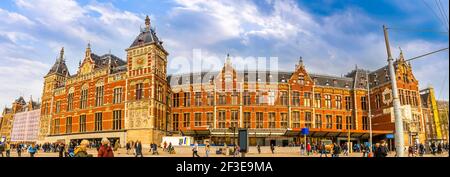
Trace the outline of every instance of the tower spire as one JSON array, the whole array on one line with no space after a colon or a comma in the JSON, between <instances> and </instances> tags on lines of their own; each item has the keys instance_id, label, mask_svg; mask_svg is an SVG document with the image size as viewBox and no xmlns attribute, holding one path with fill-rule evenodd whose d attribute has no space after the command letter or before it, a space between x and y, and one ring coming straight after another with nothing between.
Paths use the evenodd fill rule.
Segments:
<instances>
[{"instance_id":1,"label":"tower spire","mask_svg":"<svg viewBox=\"0 0 450 177\"><path fill-rule=\"evenodd\" d=\"M63 46L60 52L60 57L58 58L62 61L64 61L64 48Z\"/></svg>"},{"instance_id":2,"label":"tower spire","mask_svg":"<svg viewBox=\"0 0 450 177\"><path fill-rule=\"evenodd\" d=\"M86 50L86 57L89 57L91 54L91 45L89 40Z\"/></svg>"},{"instance_id":3,"label":"tower spire","mask_svg":"<svg viewBox=\"0 0 450 177\"><path fill-rule=\"evenodd\" d=\"M150 20L150 19L148 15L147 15L145 20L146 30L147 31L151 30L150 29L150 23L151 25Z\"/></svg>"},{"instance_id":4,"label":"tower spire","mask_svg":"<svg viewBox=\"0 0 450 177\"><path fill-rule=\"evenodd\" d=\"M400 61L404 61L403 51L402 50L400 46L399 48L400 52L399 59Z\"/></svg>"}]
</instances>

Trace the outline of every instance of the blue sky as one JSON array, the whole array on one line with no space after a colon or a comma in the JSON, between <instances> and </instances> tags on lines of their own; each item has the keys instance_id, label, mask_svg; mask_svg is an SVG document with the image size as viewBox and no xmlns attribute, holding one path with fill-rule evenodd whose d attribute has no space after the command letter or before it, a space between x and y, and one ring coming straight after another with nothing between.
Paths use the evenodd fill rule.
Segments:
<instances>
[{"instance_id":1,"label":"blue sky","mask_svg":"<svg viewBox=\"0 0 450 177\"><path fill-rule=\"evenodd\" d=\"M91 42L94 53L101 55L109 52L125 59L125 50L132 42L138 33L146 14L151 16L152 26L170 54L168 68L170 73L188 72L187 68L179 65L184 62L192 62L193 49L200 49L204 55L220 57L222 63L227 53L233 56L278 57L280 69L292 71L299 57L303 57L305 65L310 72L337 75L345 74L356 66L374 71L386 64L386 55L382 30L382 24L397 28L410 29L423 29L446 32L448 28L448 21L444 21L447 25L442 24L439 11L434 0L316 0L312 1L276 0L227 0L220 1L186 0L114 0L110 1L96 0L1 0L0 5L0 78L0 105L10 105L13 99L21 95L28 98L31 94L35 99L41 96L43 79L58 55L61 47L65 47L66 59L71 73L76 73L79 61L82 60L87 43ZM393 54L396 58L399 53L398 46L403 49L405 57L409 58L449 46L448 33L411 32L396 30L390 30L390 37ZM438 98L448 100L448 56L448 50L413 62L413 71L422 89L431 84L435 87ZM204 61L203 67L216 69L220 66L210 61ZM448 17L448 0L440 0Z\"/></svg>"}]
</instances>

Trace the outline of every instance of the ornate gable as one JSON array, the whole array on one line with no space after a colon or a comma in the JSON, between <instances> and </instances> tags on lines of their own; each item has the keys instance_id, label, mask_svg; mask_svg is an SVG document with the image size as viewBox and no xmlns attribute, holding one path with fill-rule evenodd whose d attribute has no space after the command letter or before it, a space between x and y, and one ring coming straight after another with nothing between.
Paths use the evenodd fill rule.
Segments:
<instances>
[{"instance_id":1,"label":"ornate gable","mask_svg":"<svg viewBox=\"0 0 450 177\"><path fill-rule=\"evenodd\" d=\"M300 57L299 62L296 66L296 68L290 79L290 83L296 83L300 85L311 85L314 83L310 76L307 72L303 63L302 57Z\"/></svg>"}]
</instances>

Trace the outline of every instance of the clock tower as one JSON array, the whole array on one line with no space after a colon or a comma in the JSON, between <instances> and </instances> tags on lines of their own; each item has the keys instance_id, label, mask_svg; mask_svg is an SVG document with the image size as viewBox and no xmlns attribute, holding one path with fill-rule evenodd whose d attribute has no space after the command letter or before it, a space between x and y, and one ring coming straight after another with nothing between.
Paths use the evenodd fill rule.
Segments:
<instances>
[{"instance_id":1,"label":"clock tower","mask_svg":"<svg viewBox=\"0 0 450 177\"><path fill-rule=\"evenodd\" d=\"M147 16L145 20L145 28L141 29L140 33L128 49L126 49L127 55L127 76L128 78L127 83L126 110L125 127L127 130L127 138L130 142L139 140L144 144L157 143L161 142L162 138L165 134L166 130L166 125L168 118L168 100L166 99L169 95L169 87L166 78L167 59L168 53L164 48L155 31L150 24L150 18Z\"/></svg>"}]
</instances>

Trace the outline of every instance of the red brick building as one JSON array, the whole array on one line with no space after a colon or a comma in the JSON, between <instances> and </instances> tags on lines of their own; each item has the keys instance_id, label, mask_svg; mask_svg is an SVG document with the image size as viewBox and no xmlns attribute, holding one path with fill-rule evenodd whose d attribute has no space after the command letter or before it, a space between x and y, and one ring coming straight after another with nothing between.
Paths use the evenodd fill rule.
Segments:
<instances>
[{"instance_id":1,"label":"red brick building","mask_svg":"<svg viewBox=\"0 0 450 177\"><path fill-rule=\"evenodd\" d=\"M249 128L251 145L268 145L274 143L281 146L304 141L300 133L302 128L309 128L308 140L316 143L321 139L331 139L338 142L350 140L354 143L361 143L369 140L369 106L372 113L372 120L374 140L385 139L387 134L395 132L390 110L392 106L391 87L386 66L372 72L356 68L343 77L309 73L301 58L292 72L252 71L239 71L234 68L229 57L220 71L167 76L167 53L150 25L150 21L147 17L146 26L127 50L127 61L110 54L100 56L93 54L89 45L86 50L84 59L76 74L70 75L65 64L63 50L49 73L45 76L41 118L41 140L46 141L85 139L98 140L103 137L121 140L121 145L130 140L140 140L145 144L161 141L161 137L167 135L183 135L194 136L197 141L208 140L217 144L232 143L236 128ZM395 63L399 91L404 115L407 141L423 140L423 122L418 91L418 82L413 76L411 66L405 62L402 53Z\"/></svg>"}]
</instances>

